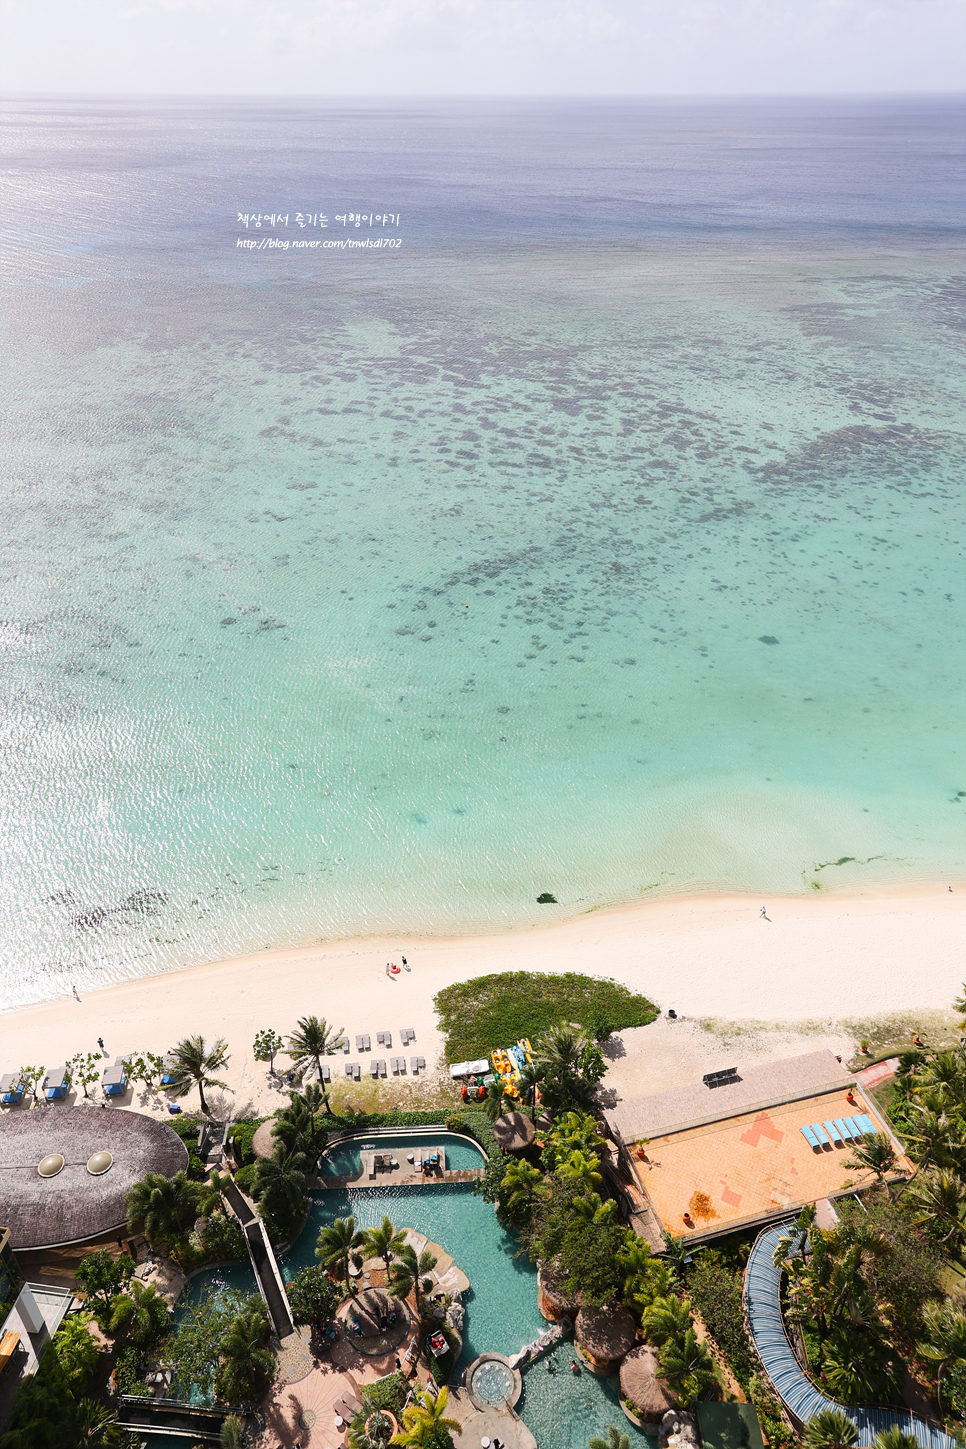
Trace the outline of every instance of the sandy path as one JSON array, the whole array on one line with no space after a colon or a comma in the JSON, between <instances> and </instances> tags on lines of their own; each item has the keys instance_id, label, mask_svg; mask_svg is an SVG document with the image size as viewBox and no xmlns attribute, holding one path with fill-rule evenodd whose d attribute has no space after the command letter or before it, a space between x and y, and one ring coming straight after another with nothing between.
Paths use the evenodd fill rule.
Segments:
<instances>
[{"instance_id":1,"label":"sandy path","mask_svg":"<svg viewBox=\"0 0 966 1449\"><path fill-rule=\"evenodd\" d=\"M416 1050L432 1068L443 1051L431 998L453 980L505 970L575 971L614 977L690 1020L627 1032L615 1052L609 1084L623 1096L695 1077L719 1065L827 1046L847 1053L851 1040L837 1022L904 1010L948 1008L966 974L966 890L941 887L894 895L770 900L763 921L758 898L712 897L667 901L582 916L569 922L484 937L398 941L354 940L258 954L112 986L76 1001L72 997L0 1016L0 1073L27 1064L53 1065L103 1039L109 1056L135 1050L163 1051L187 1033L226 1037L232 1054L227 1077L234 1111L274 1109L281 1096L251 1052L256 1030L271 1026L284 1034L306 1013L322 1015L351 1034L392 1030L394 1055L403 1026L416 1029ZM694 1018L715 1018L728 1022L809 1023L806 1041L795 1030L745 1034L732 1040L698 1028ZM404 949L412 969L391 980L384 972L387 959L399 960ZM124 1105L151 1107L140 1092ZM331 1063L342 1074L345 1057ZM368 1061L353 1050L347 1060Z\"/></svg>"}]
</instances>

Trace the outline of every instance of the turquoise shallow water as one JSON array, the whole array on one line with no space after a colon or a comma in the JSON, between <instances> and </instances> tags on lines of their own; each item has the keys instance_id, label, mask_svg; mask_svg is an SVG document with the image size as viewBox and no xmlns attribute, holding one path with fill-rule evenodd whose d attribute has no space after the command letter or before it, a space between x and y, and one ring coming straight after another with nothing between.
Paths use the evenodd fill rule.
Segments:
<instances>
[{"instance_id":1,"label":"turquoise shallow water","mask_svg":"<svg viewBox=\"0 0 966 1449\"><path fill-rule=\"evenodd\" d=\"M961 878L966 874L966 762L963 758L963 144L955 106L937 102L602 106L300 108L31 102L7 105L1 372L7 413L0 513L0 962L5 1006L234 952L360 932L467 932L549 919L534 897L552 889L564 914L654 895L716 889L779 892ZM398 252L239 252L237 211L308 207L311 193L334 215L366 202L402 217Z\"/></svg>"}]
</instances>

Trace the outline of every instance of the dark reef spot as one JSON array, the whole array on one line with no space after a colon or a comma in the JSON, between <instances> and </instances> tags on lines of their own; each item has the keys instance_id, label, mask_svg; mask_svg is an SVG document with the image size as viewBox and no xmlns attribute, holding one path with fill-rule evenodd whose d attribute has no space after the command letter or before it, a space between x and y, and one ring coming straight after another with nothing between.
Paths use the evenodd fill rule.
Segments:
<instances>
[{"instance_id":1,"label":"dark reef spot","mask_svg":"<svg viewBox=\"0 0 966 1449\"><path fill-rule=\"evenodd\" d=\"M770 635L766 635L762 636L759 636L759 641L767 645L776 645L780 642L777 637Z\"/></svg>"},{"instance_id":2,"label":"dark reef spot","mask_svg":"<svg viewBox=\"0 0 966 1449\"><path fill-rule=\"evenodd\" d=\"M537 898L537 904L558 904L557 899L551 892L542 892Z\"/></svg>"},{"instance_id":3,"label":"dark reef spot","mask_svg":"<svg viewBox=\"0 0 966 1449\"><path fill-rule=\"evenodd\" d=\"M220 626L224 628L232 625L236 623L236 618L230 616L226 616L220 620Z\"/></svg>"}]
</instances>

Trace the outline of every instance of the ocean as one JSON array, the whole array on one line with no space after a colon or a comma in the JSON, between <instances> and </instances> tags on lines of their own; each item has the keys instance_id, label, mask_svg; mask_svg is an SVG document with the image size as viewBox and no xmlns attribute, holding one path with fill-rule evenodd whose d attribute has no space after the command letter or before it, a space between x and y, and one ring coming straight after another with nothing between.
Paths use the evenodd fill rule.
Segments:
<instances>
[{"instance_id":1,"label":"ocean","mask_svg":"<svg viewBox=\"0 0 966 1449\"><path fill-rule=\"evenodd\" d=\"M964 699L964 132L956 98L717 101L153 101L59 98L6 101L1 259L4 427L0 546L0 998L5 1008L239 952L355 934L472 933L548 921L607 905L696 892L807 893L966 879Z\"/></svg>"}]
</instances>

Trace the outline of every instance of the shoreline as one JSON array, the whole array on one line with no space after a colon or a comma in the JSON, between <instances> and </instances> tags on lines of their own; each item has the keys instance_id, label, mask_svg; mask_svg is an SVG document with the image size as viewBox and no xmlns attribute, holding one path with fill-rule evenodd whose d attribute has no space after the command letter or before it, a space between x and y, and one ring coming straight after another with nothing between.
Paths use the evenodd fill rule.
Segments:
<instances>
[{"instance_id":1,"label":"shoreline","mask_svg":"<svg viewBox=\"0 0 966 1449\"><path fill-rule=\"evenodd\" d=\"M233 1115L271 1110L284 1100L279 1084L268 1081L267 1065L252 1060L254 1033L270 1027L286 1035L302 1015L322 1015L349 1035L393 1031L393 1053L402 1050L397 1033L405 1026L417 1031L412 1052L425 1057L430 1078L444 1048L431 1002L437 991L453 981L512 969L610 976L653 1000L664 1014L670 1006L704 1038L709 1054L718 1038L705 1028L708 1021L746 1024L730 1035L748 1037L750 1023L760 1024L778 1038L844 1040L842 1023L900 1012L948 1012L966 974L966 887L938 886L843 895L781 898L729 895L680 897L588 912L568 920L479 936L456 937L360 938L269 950L111 984L76 1000L71 996L0 1013L0 1073L31 1064L55 1065L79 1051L94 1051L102 1035L109 1059L134 1050L164 1052L185 1034L227 1038L231 1061L226 1073ZM638 1056L667 1033L656 1025L629 1033L623 1056ZM139 1087L118 1104L165 1112ZM614 1063L623 1090L640 1076L630 1060ZM411 970L391 979L384 964L408 956ZM345 1060L359 1061L367 1073L368 1059L353 1050L331 1063L342 1074ZM396 1084L391 1076L380 1087L390 1097ZM197 1099L193 1093L183 1105L191 1111Z\"/></svg>"}]
</instances>

